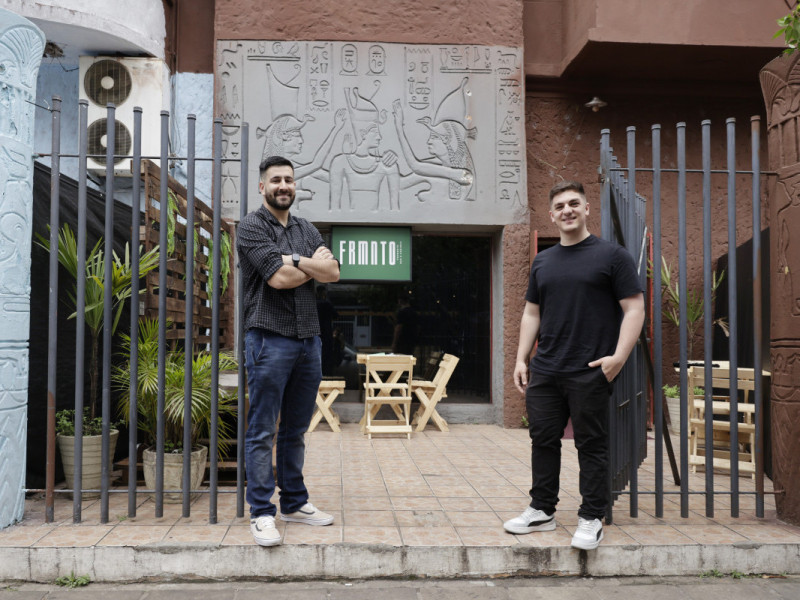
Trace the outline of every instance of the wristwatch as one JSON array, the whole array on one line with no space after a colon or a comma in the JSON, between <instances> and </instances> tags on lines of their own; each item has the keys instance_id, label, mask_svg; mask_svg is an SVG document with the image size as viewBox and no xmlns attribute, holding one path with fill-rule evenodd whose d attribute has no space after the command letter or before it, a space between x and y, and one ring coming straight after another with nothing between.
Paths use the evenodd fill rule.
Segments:
<instances>
[{"instance_id":1,"label":"wristwatch","mask_svg":"<svg viewBox=\"0 0 800 600\"><path fill-rule=\"evenodd\" d=\"M294 267L299 268L300 256L301 255L297 253L293 253L292 255L292 259Z\"/></svg>"}]
</instances>

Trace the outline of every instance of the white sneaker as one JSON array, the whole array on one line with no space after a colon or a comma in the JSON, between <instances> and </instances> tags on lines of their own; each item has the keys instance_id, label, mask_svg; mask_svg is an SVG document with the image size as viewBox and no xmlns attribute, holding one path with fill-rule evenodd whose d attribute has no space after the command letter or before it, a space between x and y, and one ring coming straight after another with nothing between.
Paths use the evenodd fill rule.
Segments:
<instances>
[{"instance_id":1,"label":"white sneaker","mask_svg":"<svg viewBox=\"0 0 800 600\"><path fill-rule=\"evenodd\" d=\"M251 532L257 544L263 546L273 546L281 543L281 536L275 525L275 519L271 516L266 515L253 518L251 518L250 525Z\"/></svg>"},{"instance_id":2,"label":"white sneaker","mask_svg":"<svg viewBox=\"0 0 800 600\"><path fill-rule=\"evenodd\" d=\"M596 549L599 545L604 536L602 524L601 520L595 519L590 520L579 517L578 522L578 526L572 539L571 546L576 549L591 550Z\"/></svg>"},{"instance_id":3,"label":"white sneaker","mask_svg":"<svg viewBox=\"0 0 800 600\"><path fill-rule=\"evenodd\" d=\"M503 526L506 531L515 534L525 534L538 531L551 531L555 529L556 525L553 514L548 515L544 511L528 506L521 515L505 522Z\"/></svg>"},{"instance_id":4,"label":"white sneaker","mask_svg":"<svg viewBox=\"0 0 800 600\"><path fill-rule=\"evenodd\" d=\"M294 513L286 514L281 513L281 520L289 522L296 522L319 526L323 526L332 524L334 520L333 516L323 512L316 508L311 503L307 503Z\"/></svg>"}]
</instances>

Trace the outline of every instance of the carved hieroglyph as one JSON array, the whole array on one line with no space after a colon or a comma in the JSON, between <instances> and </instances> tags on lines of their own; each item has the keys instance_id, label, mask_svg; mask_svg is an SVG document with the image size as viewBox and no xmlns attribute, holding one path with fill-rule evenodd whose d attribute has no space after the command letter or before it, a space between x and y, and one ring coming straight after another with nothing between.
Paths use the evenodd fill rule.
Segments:
<instances>
[{"instance_id":1,"label":"carved hieroglyph","mask_svg":"<svg viewBox=\"0 0 800 600\"><path fill-rule=\"evenodd\" d=\"M25 463L27 411L29 314L32 214L32 189L34 106L37 74L46 40L40 30L29 21L0 8L0 315L3 325L0 329L0 529L22 518L24 506Z\"/></svg>"},{"instance_id":2,"label":"carved hieroglyph","mask_svg":"<svg viewBox=\"0 0 800 600\"><path fill-rule=\"evenodd\" d=\"M223 120L223 151L226 158L240 158L240 122L250 124L248 211L257 208L261 201L257 188L259 162L265 156L282 155L294 162L298 186L294 213L311 220L336 223L423 223L501 225L525 220L526 193L523 104L522 50L518 48L454 45L445 46L372 43L265 41L219 41L217 48L217 112ZM223 169L223 205L225 217L239 219L239 163L225 162Z\"/></svg>"},{"instance_id":3,"label":"carved hieroglyph","mask_svg":"<svg viewBox=\"0 0 800 600\"><path fill-rule=\"evenodd\" d=\"M770 198L770 233L771 337L773 468L775 488L785 490L784 494L775 496L779 517L800 525L800 399L800 145L800 55L774 59L759 73L766 106L770 168L778 173L777 182Z\"/></svg>"}]
</instances>

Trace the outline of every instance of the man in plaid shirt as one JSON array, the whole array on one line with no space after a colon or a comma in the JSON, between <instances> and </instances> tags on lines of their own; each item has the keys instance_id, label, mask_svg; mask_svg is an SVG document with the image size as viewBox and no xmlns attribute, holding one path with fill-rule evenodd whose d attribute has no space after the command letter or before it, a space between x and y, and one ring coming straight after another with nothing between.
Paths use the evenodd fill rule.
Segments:
<instances>
[{"instance_id":1,"label":"man in plaid shirt","mask_svg":"<svg viewBox=\"0 0 800 600\"><path fill-rule=\"evenodd\" d=\"M281 424L277 434L277 483L280 487L281 520L317 525L330 525L334 517L315 508L308 500L308 492L303 480L304 437L314 410L316 394L322 377L320 331L317 314L313 280L323 283L339 281L339 265L316 228L306 220L289 214L295 198L294 168L290 161L282 157L267 157L260 165L259 191L265 199L262 206L242 219L237 231L237 247L244 292L245 355L250 405L245 446L247 478L247 499L251 509L251 531L258 545L269 546L281 544L281 536L275 525L276 507L271 501L275 486L272 464L272 450L279 415Z\"/></svg>"}]
</instances>

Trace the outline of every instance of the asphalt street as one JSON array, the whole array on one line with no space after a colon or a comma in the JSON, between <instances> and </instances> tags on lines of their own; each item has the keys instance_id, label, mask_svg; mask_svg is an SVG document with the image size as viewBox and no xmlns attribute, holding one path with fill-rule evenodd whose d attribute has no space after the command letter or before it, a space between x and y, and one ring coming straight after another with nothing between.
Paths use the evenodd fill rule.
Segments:
<instances>
[{"instance_id":1,"label":"asphalt street","mask_svg":"<svg viewBox=\"0 0 800 600\"><path fill-rule=\"evenodd\" d=\"M800 576L737 576L709 573L703 576L683 577L587 578L565 577L510 578L468 580L405 580L393 579L361 581L304 581L275 583L250 581L169 583L153 582L118 585L112 584L90 584L81 587L67 588L54 585L6 582L0 583L0 600L55 600L59 599L118 600L253 600L267 598L286 600L374 600L379 596L380 600L583 600L589 599L608 600L796 600L800 598Z\"/></svg>"}]
</instances>

